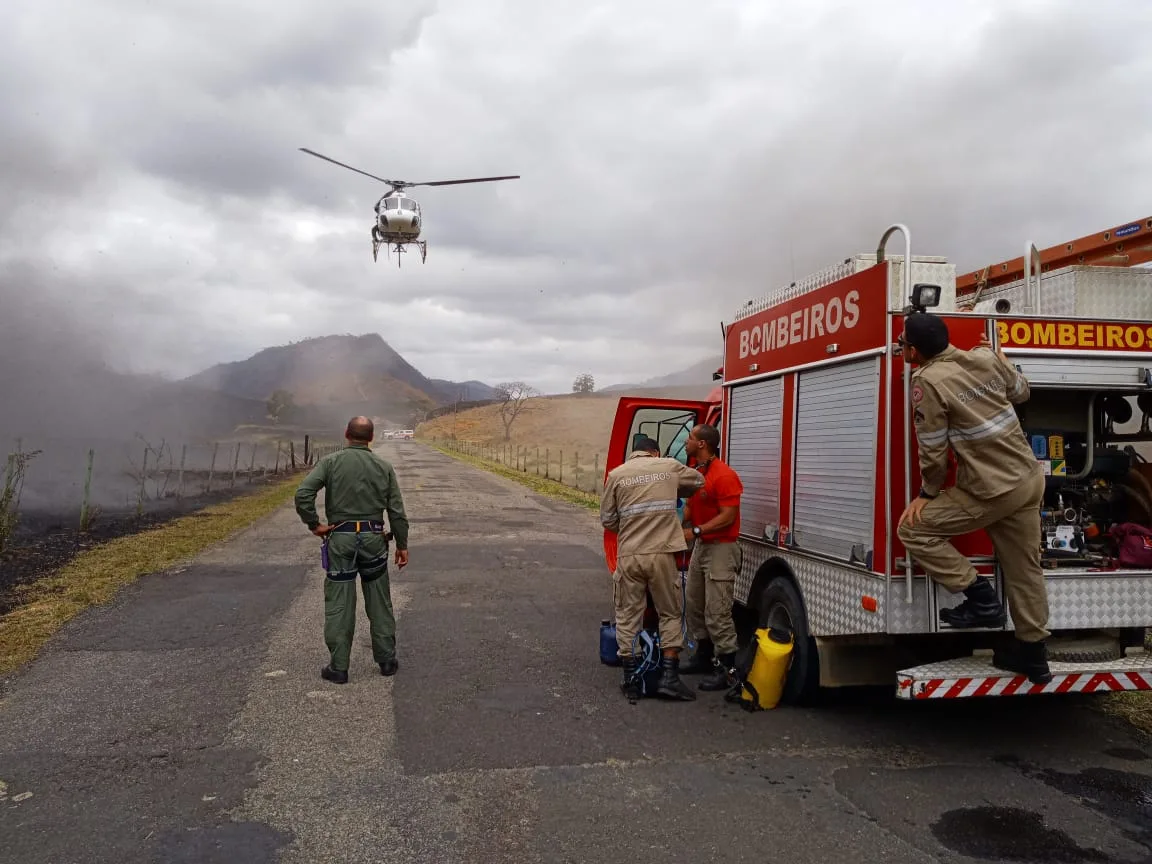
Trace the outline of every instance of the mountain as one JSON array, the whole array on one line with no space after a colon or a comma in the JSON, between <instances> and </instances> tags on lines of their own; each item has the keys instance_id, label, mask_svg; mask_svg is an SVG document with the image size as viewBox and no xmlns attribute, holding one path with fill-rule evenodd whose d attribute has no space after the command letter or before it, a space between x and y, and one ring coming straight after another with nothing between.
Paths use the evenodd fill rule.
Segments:
<instances>
[{"instance_id":1,"label":"mountain","mask_svg":"<svg viewBox=\"0 0 1152 864\"><path fill-rule=\"evenodd\" d=\"M398 422L407 422L416 413L429 410L454 400L461 388L490 399L491 388L479 382L457 383L440 379L430 380L410 364L377 333L355 336L350 334L315 337L286 345L266 348L244 360L219 364L185 379L185 383L248 399L266 400L275 390L291 392L295 405L323 407L335 414L366 413Z\"/></svg>"},{"instance_id":2,"label":"mountain","mask_svg":"<svg viewBox=\"0 0 1152 864\"><path fill-rule=\"evenodd\" d=\"M454 382L442 379L431 379L432 383L444 394L447 402L453 402L457 400L469 402L474 401L483 401L496 398L496 392L495 388L482 382L472 380L464 382Z\"/></svg>"},{"instance_id":3,"label":"mountain","mask_svg":"<svg viewBox=\"0 0 1152 864\"><path fill-rule=\"evenodd\" d=\"M658 390L668 388L701 388L706 394L714 385L712 376L723 363L722 356L703 360L685 369L636 383L615 385L600 388L599 392L614 392L646 390Z\"/></svg>"}]
</instances>

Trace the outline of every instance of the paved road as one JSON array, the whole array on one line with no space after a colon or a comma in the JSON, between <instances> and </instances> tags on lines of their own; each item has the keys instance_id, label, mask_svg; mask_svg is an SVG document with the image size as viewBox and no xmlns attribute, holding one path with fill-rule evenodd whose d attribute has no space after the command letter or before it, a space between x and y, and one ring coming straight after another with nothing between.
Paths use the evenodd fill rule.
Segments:
<instances>
[{"instance_id":1,"label":"paved road","mask_svg":"<svg viewBox=\"0 0 1152 864\"><path fill-rule=\"evenodd\" d=\"M77 618L38 661L3 687L0 707L0 863L72 862L407 862L738 862L900 862L961 861L1126 862L1152 859L1152 749L1078 702L1025 699L914 706L873 699L844 700L820 709L746 714L710 694L693 704L643 703L632 707L618 694L617 672L597 663L597 628L611 601L595 514L549 500L407 441L382 448L397 466L413 522L411 566L393 579L400 627L401 671L385 680L372 665L362 616L348 686L322 682L321 591L315 542L287 509L176 572L144 579L111 605Z\"/></svg>"}]
</instances>

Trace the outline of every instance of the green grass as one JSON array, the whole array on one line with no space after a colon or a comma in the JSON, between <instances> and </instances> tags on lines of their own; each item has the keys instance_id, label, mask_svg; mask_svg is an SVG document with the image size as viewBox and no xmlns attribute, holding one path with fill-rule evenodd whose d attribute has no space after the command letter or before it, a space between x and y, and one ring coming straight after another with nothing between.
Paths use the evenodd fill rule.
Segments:
<instances>
[{"instance_id":1,"label":"green grass","mask_svg":"<svg viewBox=\"0 0 1152 864\"><path fill-rule=\"evenodd\" d=\"M439 444L435 444L425 439L417 439L427 446L460 461L480 468L493 474L513 480L536 492L593 510L599 510L599 498L595 495L531 473L526 473L498 462L468 455Z\"/></svg>"},{"instance_id":2,"label":"green grass","mask_svg":"<svg viewBox=\"0 0 1152 864\"><path fill-rule=\"evenodd\" d=\"M199 510L173 521L139 533L118 538L82 552L55 574L18 589L19 606L0 618L0 675L7 674L33 659L45 643L70 620L89 607L106 603L122 588L144 575L168 569L241 530L290 501L303 475L297 474L268 488Z\"/></svg>"}]
</instances>

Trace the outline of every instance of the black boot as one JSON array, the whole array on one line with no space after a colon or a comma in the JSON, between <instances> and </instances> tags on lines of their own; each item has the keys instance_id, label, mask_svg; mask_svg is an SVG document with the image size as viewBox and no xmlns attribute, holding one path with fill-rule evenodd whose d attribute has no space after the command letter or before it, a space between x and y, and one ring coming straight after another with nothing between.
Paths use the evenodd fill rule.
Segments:
<instances>
[{"instance_id":1,"label":"black boot","mask_svg":"<svg viewBox=\"0 0 1152 864\"><path fill-rule=\"evenodd\" d=\"M702 639L698 641L697 649L690 659L688 663L680 668L679 675L701 674L712 671L713 667L714 647L712 642L706 639Z\"/></svg>"},{"instance_id":2,"label":"black boot","mask_svg":"<svg viewBox=\"0 0 1152 864\"><path fill-rule=\"evenodd\" d=\"M1042 641L1035 642L1025 642L1014 638L1010 647L1006 649L997 648L993 654L993 665L999 669L1025 675L1033 684L1048 684L1053 678L1047 660L1046 642Z\"/></svg>"},{"instance_id":3,"label":"black boot","mask_svg":"<svg viewBox=\"0 0 1152 864\"><path fill-rule=\"evenodd\" d=\"M398 669L398 661L394 658L384 661L379 664L381 672L381 675L388 677L395 675Z\"/></svg>"},{"instance_id":4,"label":"black boot","mask_svg":"<svg viewBox=\"0 0 1152 864\"><path fill-rule=\"evenodd\" d=\"M980 576L964 591L967 599L953 609L940 609L939 616L942 622L956 628L1002 627L1005 622L1005 612L992 583L986 577Z\"/></svg>"},{"instance_id":5,"label":"black boot","mask_svg":"<svg viewBox=\"0 0 1152 864\"><path fill-rule=\"evenodd\" d=\"M718 656L711 675L704 680L697 686L700 691L714 691L727 690L731 686L727 671L735 667L735 655L730 653Z\"/></svg>"},{"instance_id":6,"label":"black boot","mask_svg":"<svg viewBox=\"0 0 1152 864\"><path fill-rule=\"evenodd\" d=\"M335 670L329 665L322 668L321 673L321 677L328 681L338 684L346 684L349 680L347 671Z\"/></svg>"},{"instance_id":7,"label":"black boot","mask_svg":"<svg viewBox=\"0 0 1152 864\"><path fill-rule=\"evenodd\" d=\"M629 655L621 658L622 668L621 690L627 699L633 704L642 698L639 681L636 677L638 666L635 656Z\"/></svg>"},{"instance_id":8,"label":"black boot","mask_svg":"<svg viewBox=\"0 0 1152 864\"><path fill-rule=\"evenodd\" d=\"M675 656L663 656L661 660L661 677L656 691L662 698L684 701L694 701L696 696L679 678L679 658Z\"/></svg>"}]
</instances>

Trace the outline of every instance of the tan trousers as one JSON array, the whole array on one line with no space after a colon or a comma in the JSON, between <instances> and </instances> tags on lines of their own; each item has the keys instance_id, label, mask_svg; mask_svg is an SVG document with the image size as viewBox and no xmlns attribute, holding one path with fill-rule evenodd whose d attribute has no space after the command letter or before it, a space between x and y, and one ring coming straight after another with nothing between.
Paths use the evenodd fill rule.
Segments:
<instances>
[{"instance_id":1,"label":"tan trousers","mask_svg":"<svg viewBox=\"0 0 1152 864\"><path fill-rule=\"evenodd\" d=\"M662 649L680 649L683 645L680 593L678 589L678 573L673 552L620 556L613 576L615 613L617 632L618 654L623 657L633 653L633 640L641 628L647 604L647 592L651 593L654 605L659 617L659 634Z\"/></svg>"},{"instance_id":2,"label":"tan trousers","mask_svg":"<svg viewBox=\"0 0 1152 864\"><path fill-rule=\"evenodd\" d=\"M898 535L911 556L933 578L951 592L961 592L975 580L977 573L972 564L949 542L949 538L982 529L988 533L1002 569L1006 595L1017 638L1027 642L1040 641L1050 635L1046 628L1049 612L1045 578L1040 565L1041 526L1039 512L1045 486L1044 475L1038 470L1012 491L991 500L981 500L953 487L944 490L925 506L916 525L911 527L906 523L898 528Z\"/></svg>"},{"instance_id":3,"label":"tan trousers","mask_svg":"<svg viewBox=\"0 0 1152 864\"><path fill-rule=\"evenodd\" d=\"M704 543L697 541L694 547L687 577L687 616L689 629L696 640L708 639L712 641L716 654L731 654L737 651L737 636L732 614L734 584L741 567L742 549L738 542L722 543Z\"/></svg>"}]
</instances>

